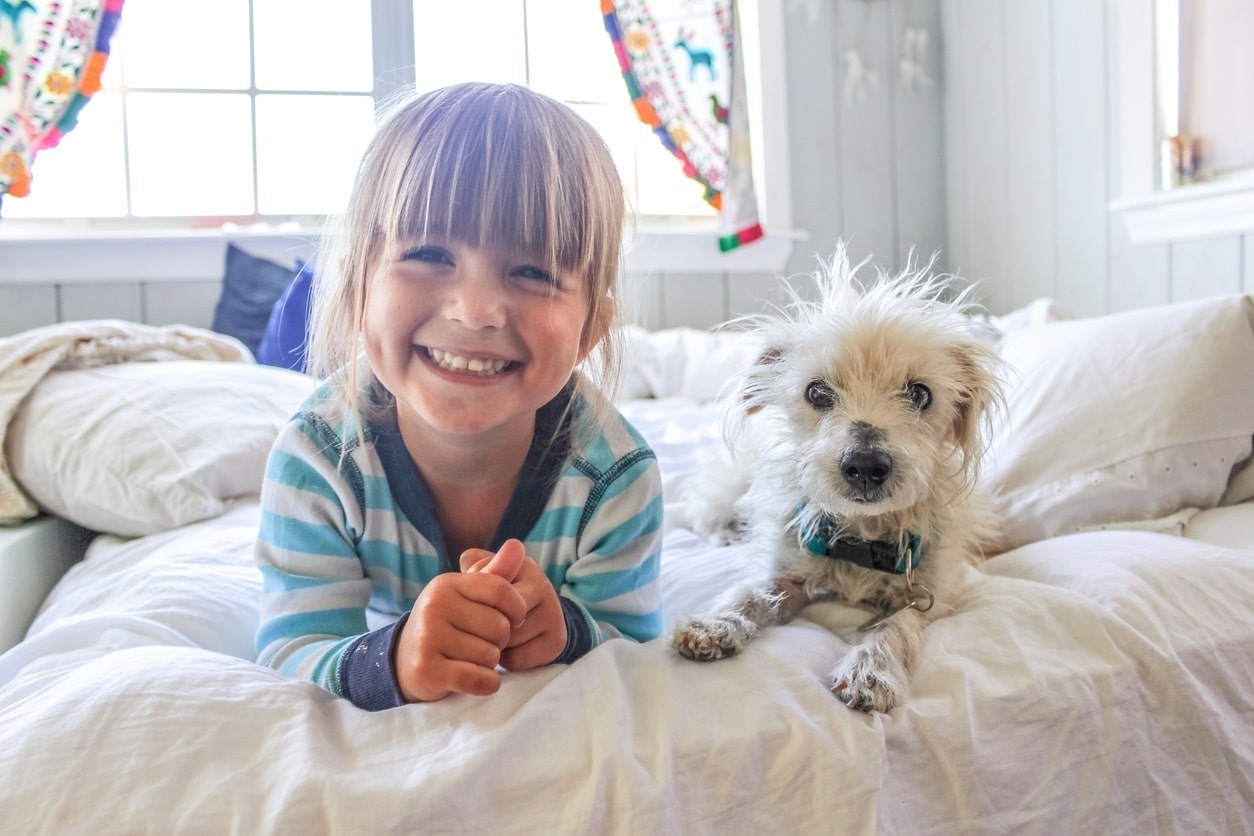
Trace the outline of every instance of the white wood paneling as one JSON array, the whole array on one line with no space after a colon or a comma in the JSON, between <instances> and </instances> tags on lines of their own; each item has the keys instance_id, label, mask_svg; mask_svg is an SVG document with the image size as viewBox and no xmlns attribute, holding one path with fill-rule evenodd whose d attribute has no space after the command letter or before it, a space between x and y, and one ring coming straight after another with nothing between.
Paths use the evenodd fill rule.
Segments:
<instances>
[{"instance_id":1,"label":"white wood paneling","mask_svg":"<svg viewBox=\"0 0 1254 836\"><path fill-rule=\"evenodd\" d=\"M967 239L962 247L963 261L950 265L971 280L980 282L982 302L996 313L1011 308L1007 280L1010 270L1010 236L1013 217L1006 185L1008 178L1007 108L1004 69L1006 58L1004 3L999 0L961 0L957 25L962 26L963 53L956 65L960 75L948 82L962 87L963 112L946 115L963 121L966 138L963 170L958 173L964 184L965 204L958 209L966 215Z\"/></svg>"},{"instance_id":2,"label":"white wood paneling","mask_svg":"<svg viewBox=\"0 0 1254 836\"><path fill-rule=\"evenodd\" d=\"M965 10L960 0L943 0L940 5L941 42L943 105L945 184L945 263L949 270L956 272L959 266L970 262L968 242L970 238L967 204L968 131L966 117L969 106L965 85L968 77L966 53L967 40L963 22Z\"/></svg>"},{"instance_id":3,"label":"white wood paneling","mask_svg":"<svg viewBox=\"0 0 1254 836\"><path fill-rule=\"evenodd\" d=\"M943 106L939 92L943 79L942 69L939 7L934 3L897 2L890 5L890 35L895 54L904 57L906 32L912 29L926 33L924 72L930 84L919 81L908 87L901 77L900 57L894 65L897 71L892 87L893 146L895 222L895 267L904 267L911 252L925 259L938 252L944 257L944 224L939 222L945 211Z\"/></svg>"},{"instance_id":4,"label":"white wood paneling","mask_svg":"<svg viewBox=\"0 0 1254 836\"><path fill-rule=\"evenodd\" d=\"M1147 246L1134 246L1127 234L1126 227L1115 218L1110 227L1111 276L1110 281L1110 302L1112 310L1117 311L1153 305L1168 304L1171 300L1170 266L1169 261L1170 249L1167 244Z\"/></svg>"},{"instance_id":5,"label":"white wood paneling","mask_svg":"<svg viewBox=\"0 0 1254 836\"><path fill-rule=\"evenodd\" d=\"M785 305L790 300L783 277L773 277L732 274L728 276L728 313L731 318L760 313L768 307Z\"/></svg>"},{"instance_id":6,"label":"white wood paneling","mask_svg":"<svg viewBox=\"0 0 1254 836\"><path fill-rule=\"evenodd\" d=\"M10 286L0 288L0 337L9 336L28 329L56 323L60 320L58 312L57 290L56 286Z\"/></svg>"},{"instance_id":7,"label":"white wood paneling","mask_svg":"<svg viewBox=\"0 0 1254 836\"><path fill-rule=\"evenodd\" d=\"M1005 74L1007 109L1007 205L1011 223L1009 233L1009 266L1003 300L1008 308L1018 308L1041 296L1055 296L1056 256L1056 146L1053 140L1054 84L1051 61L1054 44L1050 6L1040 3L1005 3Z\"/></svg>"},{"instance_id":8,"label":"white wood paneling","mask_svg":"<svg viewBox=\"0 0 1254 836\"><path fill-rule=\"evenodd\" d=\"M116 319L137 322L144 321L144 305L142 287L135 283L103 283L86 285L67 285L59 288L60 309L59 313L61 320Z\"/></svg>"},{"instance_id":9,"label":"white wood paneling","mask_svg":"<svg viewBox=\"0 0 1254 836\"><path fill-rule=\"evenodd\" d=\"M1183 241L1170 245L1171 284L1172 301L1187 301L1206 297L1239 293L1242 285L1242 253L1243 243L1241 237L1218 238Z\"/></svg>"},{"instance_id":10,"label":"white wood paneling","mask_svg":"<svg viewBox=\"0 0 1254 836\"><path fill-rule=\"evenodd\" d=\"M182 324L206 328L211 326L215 306L221 293L221 280L211 280L198 282L167 283L155 282L145 283L143 287L145 303L145 323L155 325Z\"/></svg>"},{"instance_id":11,"label":"white wood paneling","mask_svg":"<svg viewBox=\"0 0 1254 836\"><path fill-rule=\"evenodd\" d=\"M840 111L840 154L843 236L847 239L850 256L856 261L868 256L890 268L897 252L895 196L894 139L892 116L895 56L888 4L853 0L837 0L837 53L844 61L838 70Z\"/></svg>"},{"instance_id":12,"label":"white wood paneling","mask_svg":"<svg viewBox=\"0 0 1254 836\"><path fill-rule=\"evenodd\" d=\"M1053 49L1055 129L1053 133L1057 157L1057 292L1077 314L1088 315L1108 312L1108 215L1107 112L1107 49L1105 4L1087 0L1054 0L1051 6L1053 17Z\"/></svg>"},{"instance_id":13,"label":"white wood paneling","mask_svg":"<svg viewBox=\"0 0 1254 836\"><path fill-rule=\"evenodd\" d=\"M696 273L666 274L662 287L663 295L663 316L660 326L666 328L685 326L696 328L711 328L725 322L729 317L727 281L725 274Z\"/></svg>"}]
</instances>

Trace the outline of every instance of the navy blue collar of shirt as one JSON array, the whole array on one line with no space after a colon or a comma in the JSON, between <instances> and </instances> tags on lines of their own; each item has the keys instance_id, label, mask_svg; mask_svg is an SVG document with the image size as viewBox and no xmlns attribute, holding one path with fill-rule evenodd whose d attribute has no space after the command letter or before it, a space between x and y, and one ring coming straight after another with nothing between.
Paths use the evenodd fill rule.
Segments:
<instances>
[{"instance_id":1,"label":"navy blue collar of shirt","mask_svg":"<svg viewBox=\"0 0 1254 836\"><path fill-rule=\"evenodd\" d=\"M509 538L525 539L543 513L569 454L571 439L573 384L572 380L550 401L537 411L535 431L518 481L498 528L484 548L494 552ZM435 512L434 502L430 491L401 438L394 409L389 409L385 417L370 427L392 493L402 513L436 549L444 572L459 572L459 555L449 555L445 537Z\"/></svg>"}]
</instances>

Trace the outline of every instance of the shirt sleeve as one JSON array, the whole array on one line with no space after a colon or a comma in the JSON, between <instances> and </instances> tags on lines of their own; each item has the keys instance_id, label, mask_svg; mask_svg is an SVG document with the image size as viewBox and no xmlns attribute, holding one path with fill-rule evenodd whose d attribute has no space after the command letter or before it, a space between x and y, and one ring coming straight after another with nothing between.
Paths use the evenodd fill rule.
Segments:
<instances>
[{"instance_id":1,"label":"shirt sleeve","mask_svg":"<svg viewBox=\"0 0 1254 836\"><path fill-rule=\"evenodd\" d=\"M404 703L396 683L391 650L398 623L373 632L368 630L365 611L371 596L371 581L366 577L356 549L363 523L359 498L360 478L350 457L341 455L338 440L328 428L324 432L299 418L288 424L278 437L269 458L261 495L262 513L255 556L263 581L257 642L258 662L295 678L308 680L367 709L387 708Z\"/></svg>"},{"instance_id":2,"label":"shirt sleeve","mask_svg":"<svg viewBox=\"0 0 1254 836\"><path fill-rule=\"evenodd\" d=\"M608 638L620 637L642 642L658 637L662 628L662 605L659 579L662 530L662 498L661 479L654 452L642 447L602 475L589 500L578 539L579 556L567 571L565 582L559 591L567 625L568 644L556 662L571 663Z\"/></svg>"}]
</instances>

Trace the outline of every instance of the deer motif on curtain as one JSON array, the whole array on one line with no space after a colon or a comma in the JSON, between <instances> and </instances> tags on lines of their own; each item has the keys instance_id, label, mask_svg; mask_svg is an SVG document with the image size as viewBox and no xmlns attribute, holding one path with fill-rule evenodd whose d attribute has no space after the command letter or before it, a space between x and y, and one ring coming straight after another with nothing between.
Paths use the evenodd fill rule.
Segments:
<instances>
[{"instance_id":1,"label":"deer motif on curtain","mask_svg":"<svg viewBox=\"0 0 1254 836\"><path fill-rule=\"evenodd\" d=\"M630 96L640 119L650 126L664 146L678 159L686 175L704 186L705 200L719 211L719 246L724 252L762 237L752 173L752 159L743 65L735 0L601 0L602 13Z\"/></svg>"}]
</instances>

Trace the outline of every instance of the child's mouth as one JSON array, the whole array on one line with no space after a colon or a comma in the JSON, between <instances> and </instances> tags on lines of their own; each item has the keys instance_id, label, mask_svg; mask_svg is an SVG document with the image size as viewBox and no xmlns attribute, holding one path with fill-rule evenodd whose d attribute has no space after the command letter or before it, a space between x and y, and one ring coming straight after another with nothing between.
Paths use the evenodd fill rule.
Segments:
<instances>
[{"instance_id":1,"label":"child's mouth","mask_svg":"<svg viewBox=\"0 0 1254 836\"><path fill-rule=\"evenodd\" d=\"M447 371L484 377L495 376L511 369L518 364L514 361L486 358L470 358L440 349L426 347L422 350L430 360L438 367Z\"/></svg>"}]
</instances>

